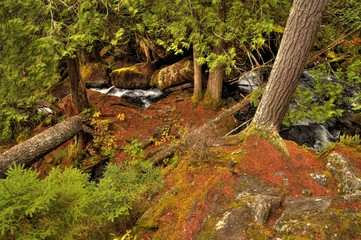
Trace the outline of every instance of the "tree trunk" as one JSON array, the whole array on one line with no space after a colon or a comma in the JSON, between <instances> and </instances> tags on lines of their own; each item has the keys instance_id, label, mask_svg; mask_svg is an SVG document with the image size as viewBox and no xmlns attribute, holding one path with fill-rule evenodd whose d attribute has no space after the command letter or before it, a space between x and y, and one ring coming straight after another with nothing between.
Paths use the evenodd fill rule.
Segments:
<instances>
[{"instance_id":1,"label":"tree trunk","mask_svg":"<svg viewBox=\"0 0 361 240\"><path fill-rule=\"evenodd\" d=\"M205 94L206 105L210 106L211 108L216 109L220 106L222 95L222 88L224 73L224 66L218 65L212 69L211 69L208 80L206 93ZM220 21L224 22L226 18L226 0L221 0L218 4L218 17ZM212 51L215 56L218 57L223 53L226 44L224 39L220 38L219 37L219 41L218 45L214 46ZM224 33L219 33L220 37Z\"/></svg>"},{"instance_id":2,"label":"tree trunk","mask_svg":"<svg viewBox=\"0 0 361 240\"><path fill-rule=\"evenodd\" d=\"M196 102L200 101L202 98L202 72L201 67L198 63L198 53L196 49L193 49L193 55L194 73L194 88L193 97L193 101Z\"/></svg>"},{"instance_id":3,"label":"tree trunk","mask_svg":"<svg viewBox=\"0 0 361 240\"><path fill-rule=\"evenodd\" d=\"M205 96L206 104L217 109L221 101L222 93L222 88L224 73L224 67L222 66L217 66L210 72L209 76ZM224 44L224 40L221 40L221 42L218 46L214 47L214 53L218 56L222 53Z\"/></svg>"},{"instance_id":4,"label":"tree trunk","mask_svg":"<svg viewBox=\"0 0 361 240\"><path fill-rule=\"evenodd\" d=\"M79 58L77 56L74 58L67 58L67 65L70 83L70 88L71 92L72 100L74 104L76 112L77 115L82 113L83 110L90 107L87 96L85 84L82 80L80 74L79 62ZM77 142L78 150L79 150L76 157L80 156L83 149L85 149L86 143L86 134L82 131L78 134L77 138Z\"/></svg>"},{"instance_id":5,"label":"tree trunk","mask_svg":"<svg viewBox=\"0 0 361 240\"><path fill-rule=\"evenodd\" d=\"M82 117L78 115L79 116L73 116L33 137L17 145L1 154L0 155L0 177L4 177L7 169L14 163L19 164L24 164L28 167L39 159L67 141L81 131L82 127Z\"/></svg>"},{"instance_id":6,"label":"tree trunk","mask_svg":"<svg viewBox=\"0 0 361 240\"><path fill-rule=\"evenodd\" d=\"M67 67L69 76L71 92L72 99L76 109L76 113L79 114L86 108L89 108L89 104L86 91L85 84L82 82L79 69L79 61L78 57L74 57L76 58L67 58L66 63L67 61Z\"/></svg>"},{"instance_id":7,"label":"tree trunk","mask_svg":"<svg viewBox=\"0 0 361 240\"><path fill-rule=\"evenodd\" d=\"M276 59L272 69L268 83L251 125L257 128L265 128L271 130L277 130L284 116L287 111L293 95L296 89L302 72L319 26L322 15L329 0L295 0L291 11Z\"/></svg>"}]
</instances>

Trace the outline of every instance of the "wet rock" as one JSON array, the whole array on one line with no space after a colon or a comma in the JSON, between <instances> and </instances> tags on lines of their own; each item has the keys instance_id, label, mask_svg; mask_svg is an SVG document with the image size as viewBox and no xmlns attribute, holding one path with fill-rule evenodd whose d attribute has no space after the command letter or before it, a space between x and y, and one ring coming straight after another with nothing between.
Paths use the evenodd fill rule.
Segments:
<instances>
[{"instance_id":1,"label":"wet rock","mask_svg":"<svg viewBox=\"0 0 361 240\"><path fill-rule=\"evenodd\" d=\"M115 87L125 89L147 89L150 87L150 83L151 77L154 72L155 71L153 66L149 63L140 63L129 67L125 67L114 70L110 73L111 81L111 82Z\"/></svg>"},{"instance_id":2,"label":"wet rock","mask_svg":"<svg viewBox=\"0 0 361 240\"><path fill-rule=\"evenodd\" d=\"M328 161L326 166L329 171L334 175L336 180L338 183L338 191L342 194L351 194L361 190L361 178L357 175L360 175L359 173L357 174L355 168L354 168L349 160L343 156L337 153L331 153L328 157Z\"/></svg>"},{"instance_id":3,"label":"wet rock","mask_svg":"<svg viewBox=\"0 0 361 240\"><path fill-rule=\"evenodd\" d=\"M94 88L108 87L110 84L110 80L106 72L105 66L104 66L102 62L90 62L89 63L85 63L85 64L80 66L80 74L87 88L96 87Z\"/></svg>"},{"instance_id":4,"label":"wet rock","mask_svg":"<svg viewBox=\"0 0 361 240\"><path fill-rule=\"evenodd\" d=\"M167 88L173 86L179 85L183 83L192 81L193 77L193 64L191 60L187 59L184 59L180 61L169 66L165 67L160 70L155 72L152 77L150 85L152 86L156 86L158 89L162 91Z\"/></svg>"},{"instance_id":5,"label":"wet rock","mask_svg":"<svg viewBox=\"0 0 361 240\"><path fill-rule=\"evenodd\" d=\"M292 197L286 198L284 203L285 209L281 217L279 218L274 227L277 232L284 236L292 236L303 237L309 239L358 239L361 235L361 216L360 209L353 209L349 206L359 205L361 200L361 195L356 194L343 197L302 198L294 198Z\"/></svg>"}]
</instances>

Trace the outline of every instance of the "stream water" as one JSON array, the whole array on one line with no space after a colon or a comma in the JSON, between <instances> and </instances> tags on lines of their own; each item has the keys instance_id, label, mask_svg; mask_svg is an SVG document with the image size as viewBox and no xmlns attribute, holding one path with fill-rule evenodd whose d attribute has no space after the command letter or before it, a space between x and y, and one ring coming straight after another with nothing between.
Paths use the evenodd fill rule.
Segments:
<instances>
[{"instance_id":1,"label":"stream water","mask_svg":"<svg viewBox=\"0 0 361 240\"><path fill-rule=\"evenodd\" d=\"M315 122L309 121L304 121L289 127L281 127L280 131L280 135L285 139L294 141L300 145L305 145L309 147L312 147L317 150L320 150L331 143L333 141L337 141L340 135L342 127L338 126L337 121L331 122L326 122L319 124ZM261 72L256 70L252 72L245 74L240 77L237 82L238 87L241 93L247 94L258 88L262 85ZM300 84L312 89L314 83L313 76L306 69L302 74L300 80ZM253 114L247 113L241 113L241 122L252 118L255 111L255 108L250 110L253 111ZM337 77L331 75L326 79L331 82L337 82Z\"/></svg>"},{"instance_id":2,"label":"stream water","mask_svg":"<svg viewBox=\"0 0 361 240\"><path fill-rule=\"evenodd\" d=\"M113 86L109 88L92 88L90 89L104 94L120 97L127 99L130 102L140 107L144 108L148 108L151 104L152 103L166 96L167 95L156 88L148 89L149 90L136 89L132 90L128 89L121 89Z\"/></svg>"}]
</instances>

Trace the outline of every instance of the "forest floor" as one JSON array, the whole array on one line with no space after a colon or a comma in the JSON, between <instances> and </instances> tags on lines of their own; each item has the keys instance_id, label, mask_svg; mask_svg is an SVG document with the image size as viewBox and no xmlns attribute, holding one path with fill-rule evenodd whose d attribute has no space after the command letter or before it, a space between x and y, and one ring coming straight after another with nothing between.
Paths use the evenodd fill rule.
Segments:
<instances>
[{"instance_id":1,"label":"forest floor","mask_svg":"<svg viewBox=\"0 0 361 240\"><path fill-rule=\"evenodd\" d=\"M310 178L310 174L314 173L330 175L326 169L326 157L329 152L316 153L313 149L299 146L295 142L285 141L290 157L285 157L267 141L256 137L252 137L243 142L235 145L211 146L206 150L207 154L201 153L202 149L190 149L185 146L178 151L179 161L177 166L165 167L163 174L166 187L163 193L177 189L177 198L165 198L166 194L156 200L150 217L140 222L139 226L145 228L142 239L153 238L162 239L167 233L170 239L193 239L204 226L204 221L213 205L221 206L234 200L236 185L242 175L248 175L265 182L276 189L278 195L284 197L317 197L338 196L336 179L330 176L328 186L322 186ZM191 100L191 92L183 91L172 93L156 102L146 109L142 109L121 98L109 96L88 90L89 100L94 110L99 113L98 119L109 121L112 135L116 137L118 148L113 162L123 162L128 156L123 150L133 139L143 144L146 156L150 156L160 149L167 147L171 141L181 139L208 121L220 114L223 110L216 112L203 108L201 104L195 106ZM357 169L361 170L361 153L346 146L337 150L353 162ZM35 166L44 174L48 172L51 165L56 163L54 159L64 147L63 145ZM283 210L281 207L271 215L266 228L272 229L272 226L280 216ZM353 208L361 211L361 203L357 202ZM65 167L72 163L64 163Z\"/></svg>"}]
</instances>

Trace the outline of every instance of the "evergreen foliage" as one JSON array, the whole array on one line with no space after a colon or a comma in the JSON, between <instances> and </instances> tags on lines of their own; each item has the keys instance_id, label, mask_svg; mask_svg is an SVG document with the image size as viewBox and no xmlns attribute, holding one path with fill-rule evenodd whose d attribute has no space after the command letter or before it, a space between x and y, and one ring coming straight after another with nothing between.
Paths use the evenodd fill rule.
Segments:
<instances>
[{"instance_id":1,"label":"evergreen foliage","mask_svg":"<svg viewBox=\"0 0 361 240\"><path fill-rule=\"evenodd\" d=\"M53 169L45 179L40 179L37 171L24 169L20 166L15 166L8 170L6 179L0 180L0 223L0 239L77 239L81 238L86 239L100 231L101 227L109 226L117 219L129 214L130 209L139 196L148 192L155 193L162 185L159 170L148 168L140 170L136 167L126 164L121 165L109 164L103 177L98 184L88 181L89 176L74 168L69 168L62 171L58 168ZM110 234L110 232L102 232L103 236Z\"/></svg>"},{"instance_id":2,"label":"evergreen foliage","mask_svg":"<svg viewBox=\"0 0 361 240\"><path fill-rule=\"evenodd\" d=\"M36 104L39 99L49 98L45 91L50 86L60 80L60 64L67 58L73 58L81 50L91 51L99 42L117 42L122 38L121 29L119 24L110 25L109 21L121 22L114 19L115 13L121 13L114 5L123 5L116 1L99 1L95 0L89 1L70 0L62 1L46 1L28 0L24 1L6 0L0 2L0 52L2 57L0 61L0 133L0 142L9 140L21 131L24 126L39 124L39 118L36 111Z\"/></svg>"},{"instance_id":3,"label":"evergreen foliage","mask_svg":"<svg viewBox=\"0 0 361 240\"><path fill-rule=\"evenodd\" d=\"M172 51L176 54L183 53L185 49L192 47L198 51L200 64L206 64L210 70L218 66L225 66L227 74L236 68L236 51L246 51L249 56L254 52L265 46L267 40L276 25L285 20L290 3L282 0L267 0L258 2L250 1L210 1L206 0L188 1L161 1L155 0L150 10L141 17L145 28L150 36L155 36L157 43L165 47L168 51ZM220 41L226 41L226 47L221 55L217 55L212 52L212 47L219 45ZM221 20L219 11L224 11L225 18ZM279 11L280 15L272 14Z\"/></svg>"}]
</instances>

